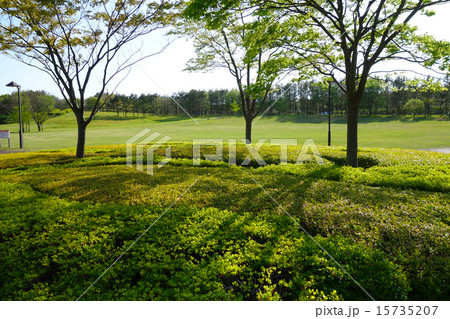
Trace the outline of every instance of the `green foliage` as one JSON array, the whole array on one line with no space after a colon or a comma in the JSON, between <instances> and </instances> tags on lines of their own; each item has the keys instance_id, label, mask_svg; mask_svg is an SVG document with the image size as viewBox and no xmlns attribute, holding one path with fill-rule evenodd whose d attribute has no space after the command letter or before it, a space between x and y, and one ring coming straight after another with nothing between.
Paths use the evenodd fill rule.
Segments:
<instances>
[{"instance_id":1,"label":"green foliage","mask_svg":"<svg viewBox=\"0 0 450 319\"><path fill-rule=\"evenodd\" d=\"M67 114L71 112L70 109L61 110L59 109L52 109L51 111L50 109L49 115L52 116L59 116Z\"/></svg>"},{"instance_id":2,"label":"green foliage","mask_svg":"<svg viewBox=\"0 0 450 319\"><path fill-rule=\"evenodd\" d=\"M200 209L178 206L168 211L142 238L83 298L91 300L243 300L331 300L363 300L367 298L331 259L309 238L297 230L289 218L270 214L235 213L214 208ZM28 186L6 183L0 183L0 202L9 206L7 211L2 210L1 240L0 253L2 257L0 298L4 300L74 300L164 211L151 206L128 206L109 204L74 203L34 191ZM338 237L322 238L316 235L315 239L378 299L404 299L409 288L400 268L387 260L383 253Z\"/></svg>"},{"instance_id":3,"label":"green foliage","mask_svg":"<svg viewBox=\"0 0 450 319\"><path fill-rule=\"evenodd\" d=\"M382 187L390 187L402 189L410 189L439 192L450 192L450 169L448 165L435 167L435 166L404 165L400 166L388 167L377 166L366 169L360 168L341 167L335 165L324 167L318 167L314 165L292 165L284 166L273 165L260 169L263 171L290 174L299 177L311 177L345 182L353 184L358 184Z\"/></svg>"},{"instance_id":4,"label":"green foliage","mask_svg":"<svg viewBox=\"0 0 450 319\"><path fill-rule=\"evenodd\" d=\"M241 108L237 102L236 100L233 100L231 104L231 110L236 114Z\"/></svg>"},{"instance_id":5,"label":"green foliage","mask_svg":"<svg viewBox=\"0 0 450 319\"><path fill-rule=\"evenodd\" d=\"M25 108L29 111L31 117L37 125L39 131L43 130L43 125L45 121L49 118L51 112L54 107L55 103L55 97L47 94L43 91L27 91L23 93L25 102L24 103Z\"/></svg>"},{"instance_id":6,"label":"green foliage","mask_svg":"<svg viewBox=\"0 0 450 319\"><path fill-rule=\"evenodd\" d=\"M168 25L176 16L174 8L176 4L170 1L135 1L107 0L91 1L85 0L63 1L46 1L34 0L13 2L0 0L0 51L26 64L34 66L48 74L58 86L63 96L76 116L78 128L77 157L84 158L85 130L95 115L104 105L103 96L113 78L146 56L137 57L136 53L120 58L119 52L122 48L132 44L136 39ZM93 77L101 84L99 94L86 105L86 91ZM86 106L90 107L90 113L85 117Z\"/></svg>"},{"instance_id":7,"label":"green foliage","mask_svg":"<svg viewBox=\"0 0 450 319\"><path fill-rule=\"evenodd\" d=\"M21 106L21 113L22 121L25 131L25 127L29 126L30 121L31 123L32 117L31 112L26 108L22 105ZM20 116L19 115L19 108L18 106L14 106L10 114L10 117L14 123L19 123Z\"/></svg>"},{"instance_id":8,"label":"green foliage","mask_svg":"<svg viewBox=\"0 0 450 319\"><path fill-rule=\"evenodd\" d=\"M264 111L268 94L272 91L274 82L288 70L292 63L291 58L276 45L282 31L279 25L279 17L271 12L267 12L263 15L254 16L248 13L245 8L246 3L232 11L225 13L227 20L217 19L199 19L198 15L194 14L190 7L196 4L189 3L185 9L184 20L178 24L175 33L181 36L193 39L197 57L188 60L186 71L206 71L217 68L226 68L235 79L240 97L241 109L246 121L246 139L251 141L251 122ZM236 105L232 108L235 113L239 110Z\"/></svg>"},{"instance_id":9,"label":"green foliage","mask_svg":"<svg viewBox=\"0 0 450 319\"><path fill-rule=\"evenodd\" d=\"M215 24L230 22L229 18L232 13L245 7L247 16L259 17L267 13L282 16L280 29L275 46L286 51L283 55L294 68L303 69L305 65L312 68L318 75L333 79L346 95L348 121L347 164L354 167L358 167L358 115L361 102L369 79L375 65L385 61L398 59L422 64L427 67L438 65L441 70L447 70L450 66L449 61L450 43L446 41L439 41L428 35L419 35L415 26L410 25L410 19L422 12L430 16L429 7L441 3L430 1L421 2L389 0L385 1L370 1L361 6L361 1L305 1L301 3L285 1L204 1L194 0L189 2L186 14L199 20L204 19Z\"/></svg>"},{"instance_id":10,"label":"green foliage","mask_svg":"<svg viewBox=\"0 0 450 319\"><path fill-rule=\"evenodd\" d=\"M448 234L450 219L448 154L400 150L362 149L360 155L368 168L343 167L340 163L345 156L345 148L320 148L327 164L277 165L278 147L263 146L261 153L270 165L258 168L231 166L224 162L202 160L200 167L192 167L192 144L173 143L172 162L151 176L125 166L125 146L88 147L86 159L72 159L70 154L60 151L1 155L0 160L0 258L0 298L11 300L74 300L198 178L197 182L84 297L91 300L363 300L368 298L330 258L297 226L296 221L377 300L439 300L448 297ZM252 177L291 215L295 222L264 193ZM237 145L239 160L246 158L244 145ZM205 154L213 150L205 148Z\"/></svg>"},{"instance_id":11,"label":"green foliage","mask_svg":"<svg viewBox=\"0 0 450 319\"><path fill-rule=\"evenodd\" d=\"M407 112L412 113L414 118L415 118L416 115L423 113L425 109L424 106L425 105L423 101L418 99L411 99L405 104L404 108L405 108Z\"/></svg>"}]
</instances>

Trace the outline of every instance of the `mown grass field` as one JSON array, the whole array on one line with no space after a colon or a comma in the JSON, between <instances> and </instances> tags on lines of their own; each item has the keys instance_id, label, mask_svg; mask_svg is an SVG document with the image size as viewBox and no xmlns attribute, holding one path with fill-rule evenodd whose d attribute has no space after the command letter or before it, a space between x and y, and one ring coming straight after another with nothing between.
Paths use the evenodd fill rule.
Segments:
<instances>
[{"instance_id":1,"label":"mown grass field","mask_svg":"<svg viewBox=\"0 0 450 319\"><path fill-rule=\"evenodd\" d=\"M409 150L364 148L360 150L360 168L344 167L345 151L343 147L319 147L326 165L312 163L294 164L301 147L289 147L289 165L278 165L280 147L265 145L260 152L268 165L260 168L253 160L248 167L227 165L227 148L223 162L202 161L200 166L192 166L192 144L175 142L172 146L172 160L152 176L126 166L125 145L94 147L87 148L87 157L81 160L73 159L73 150L0 155L0 300L76 300L144 231L148 230L121 259L82 296L82 300L368 300L372 297L377 300L446 300L450 294L448 278L450 259L449 241L450 201L450 155ZM244 145L237 147L237 164L241 163L248 154ZM206 146L201 152L212 153Z\"/></svg>"},{"instance_id":2,"label":"mown grass field","mask_svg":"<svg viewBox=\"0 0 450 319\"><path fill-rule=\"evenodd\" d=\"M87 145L125 144L127 140L137 133L146 128L153 130L172 137L172 141L192 142L193 139L210 138L217 138L227 140L244 138L245 123L243 117L201 117L196 119L198 125L188 117L163 116L142 118L129 116L125 117L117 117L115 113L101 111L87 128ZM359 128L359 144L363 147L376 147L418 149L429 149L450 147L450 121L446 118L418 118L413 121L411 117L376 117L372 118L361 118ZM322 116L264 116L253 125L253 137L255 141L262 139L283 138L298 139L300 145L307 139L313 139L317 145L327 145L327 115ZM45 124L44 132L37 132L36 126L32 123L32 131L24 134L24 147L28 150L57 149L62 148L75 147L77 138L76 122L72 113L49 119ZM333 118L332 131L332 145L341 146L346 145L346 125L345 118L337 115ZM0 125L0 130L12 130L12 148L18 148L18 124ZM5 139L2 145L4 150L7 144Z\"/></svg>"}]
</instances>

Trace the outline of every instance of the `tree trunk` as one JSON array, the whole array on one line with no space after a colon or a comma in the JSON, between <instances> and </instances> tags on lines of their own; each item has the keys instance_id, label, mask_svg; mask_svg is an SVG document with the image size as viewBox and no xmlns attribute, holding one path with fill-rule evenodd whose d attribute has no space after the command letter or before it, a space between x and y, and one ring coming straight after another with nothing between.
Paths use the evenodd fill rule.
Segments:
<instances>
[{"instance_id":1,"label":"tree trunk","mask_svg":"<svg viewBox=\"0 0 450 319\"><path fill-rule=\"evenodd\" d=\"M253 118L251 117L245 117L246 125L246 134L245 136L246 140L246 144L251 144L252 142L252 124Z\"/></svg>"},{"instance_id":2,"label":"tree trunk","mask_svg":"<svg viewBox=\"0 0 450 319\"><path fill-rule=\"evenodd\" d=\"M347 165L354 167L358 167L358 108L358 104L356 100L349 98L347 117Z\"/></svg>"},{"instance_id":3,"label":"tree trunk","mask_svg":"<svg viewBox=\"0 0 450 319\"><path fill-rule=\"evenodd\" d=\"M86 129L86 124L83 118L78 118L77 116L78 131L77 148L76 153L76 157L79 158L84 158L85 152Z\"/></svg>"},{"instance_id":4,"label":"tree trunk","mask_svg":"<svg viewBox=\"0 0 450 319\"><path fill-rule=\"evenodd\" d=\"M427 116L431 116L431 107L430 103L431 104L430 102L426 102L425 105L425 115Z\"/></svg>"}]
</instances>

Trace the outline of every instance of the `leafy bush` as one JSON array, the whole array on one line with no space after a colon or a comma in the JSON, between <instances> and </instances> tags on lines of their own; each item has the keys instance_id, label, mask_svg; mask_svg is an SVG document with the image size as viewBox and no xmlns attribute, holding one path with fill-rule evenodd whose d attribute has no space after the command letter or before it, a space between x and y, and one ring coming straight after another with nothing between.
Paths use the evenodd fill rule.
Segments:
<instances>
[{"instance_id":1,"label":"leafy bush","mask_svg":"<svg viewBox=\"0 0 450 319\"><path fill-rule=\"evenodd\" d=\"M450 155L443 153L398 149L359 148L359 157L360 167L365 168L376 166L421 165L443 165L448 166L450 163ZM55 164L60 164L61 159L71 163L75 161L75 149L63 149L61 150L49 150L31 153L20 153L3 155L0 158L0 169L22 166L29 166ZM86 146L86 158L101 156L104 158L111 157L126 157L126 145L105 145L103 146ZM327 164L345 165L346 155L345 147L328 147L318 146L318 149ZM169 143L166 145L171 147L171 155L172 159L192 159L193 155L193 148L192 143ZM258 150L267 165L274 164L279 164L280 154L280 146L266 144ZM244 144L236 144L236 162L239 166L247 157L251 155L247 148ZM287 161L290 163L296 163L302 146L287 146L288 156ZM215 153L214 146L205 145L201 147L201 159L206 160L205 155ZM229 144L223 144L223 162L229 163ZM165 152L164 148L160 148L155 151L155 155L165 156ZM260 167L253 159L247 166L252 167ZM146 148L144 148L144 154L146 154Z\"/></svg>"},{"instance_id":2,"label":"leafy bush","mask_svg":"<svg viewBox=\"0 0 450 319\"><path fill-rule=\"evenodd\" d=\"M411 165L385 166L375 166L367 169L333 165L322 166L312 165L299 165L289 164L285 166L271 165L258 169L263 172L268 172L290 174L300 177L310 177L337 181L341 181L354 184L360 184L373 186L392 187L403 189L412 189L428 191L445 192L450 192L450 165L433 166L429 165Z\"/></svg>"},{"instance_id":3,"label":"leafy bush","mask_svg":"<svg viewBox=\"0 0 450 319\"><path fill-rule=\"evenodd\" d=\"M59 116L67 114L71 112L71 110L69 109L65 109L61 110L56 108L54 109L52 109L49 113L50 116Z\"/></svg>"},{"instance_id":4,"label":"leafy bush","mask_svg":"<svg viewBox=\"0 0 450 319\"><path fill-rule=\"evenodd\" d=\"M448 242L450 216L449 173L449 155L405 150L364 149L360 153L366 160L365 168L354 168L338 165L346 157L344 148L320 148L327 164L278 165L279 147L263 147L261 153L269 166L251 168L227 165L226 150L223 162L202 160L200 166L192 167L192 145L174 142L171 162L151 176L125 166L125 146L88 147L86 159L74 159L71 150L1 155L0 160L0 251L0 298L19 300L70 300L76 298L168 207L199 178L197 182L86 295L84 299L99 300L349 300L368 299L367 295L281 210L266 193L272 197L377 300L442 300L450 295L448 276L450 260ZM246 146L238 145L238 163L246 157ZM294 151L288 161L296 162ZM204 155L215 150L204 148Z\"/></svg>"},{"instance_id":5,"label":"leafy bush","mask_svg":"<svg viewBox=\"0 0 450 319\"><path fill-rule=\"evenodd\" d=\"M419 114L423 114L425 111L425 104L422 100L418 99L411 99L407 101L404 106L405 110L410 114L413 114L413 118L415 119L415 116Z\"/></svg>"},{"instance_id":6,"label":"leafy bush","mask_svg":"<svg viewBox=\"0 0 450 319\"><path fill-rule=\"evenodd\" d=\"M93 300L268 300L280 299L287 300L364 300L369 299L348 276L309 238L298 230L289 218L270 214L235 213L212 208L198 210L179 205L167 212L142 238L84 297ZM146 229L163 213L162 209L147 206L95 205L84 203L73 203L34 191L29 187L15 184L1 183L1 206L8 202L8 210L2 210L2 224L0 230L0 253L3 261L0 265L0 298L4 300L74 300ZM409 289L406 278L399 267L387 260L383 253L338 237L323 238L316 235L315 240L337 260L377 299L390 300L404 300Z\"/></svg>"},{"instance_id":7,"label":"leafy bush","mask_svg":"<svg viewBox=\"0 0 450 319\"><path fill-rule=\"evenodd\" d=\"M10 117L8 115L4 114L0 114L0 124L8 124L9 120L10 122Z\"/></svg>"}]
</instances>

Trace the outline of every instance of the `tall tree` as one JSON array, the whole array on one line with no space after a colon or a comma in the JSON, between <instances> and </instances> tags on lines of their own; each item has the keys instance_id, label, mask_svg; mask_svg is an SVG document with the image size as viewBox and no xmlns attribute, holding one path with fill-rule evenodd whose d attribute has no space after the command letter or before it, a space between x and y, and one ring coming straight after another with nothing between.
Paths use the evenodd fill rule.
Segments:
<instances>
[{"instance_id":1,"label":"tall tree","mask_svg":"<svg viewBox=\"0 0 450 319\"><path fill-rule=\"evenodd\" d=\"M415 28L409 24L414 16L421 13L431 15L427 8L437 4L448 3L450 0L373 0L369 1L353 0L252 0L251 8L259 7L263 12L269 10L279 10L285 13L291 20L290 26L285 30L283 39L284 45L312 64L317 72L328 78L334 79L336 84L345 92L347 101L347 164L356 167L358 163L357 153L358 147L358 111L366 85L375 65L388 60L397 59L419 63L430 66L440 61L447 68L449 61L450 43L438 41L427 35L418 35ZM231 12L240 5L240 1L234 0L192 0L190 6L192 11L200 11L204 17L212 16L216 19L228 19L226 12ZM304 42L304 35L308 33L315 33L316 41ZM343 77L345 81L339 81Z\"/></svg>"},{"instance_id":2,"label":"tall tree","mask_svg":"<svg viewBox=\"0 0 450 319\"><path fill-rule=\"evenodd\" d=\"M406 102L404 107L407 112L411 114L413 114L413 120L415 119L416 115L417 115L424 112L425 110L425 104L422 100L418 99L411 99Z\"/></svg>"},{"instance_id":3,"label":"tall tree","mask_svg":"<svg viewBox=\"0 0 450 319\"><path fill-rule=\"evenodd\" d=\"M9 116L11 113L14 107L17 103L18 102L13 99L17 98L17 94L13 93L14 94L5 94L0 96L0 124L5 124L8 122Z\"/></svg>"},{"instance_id":4,"label":"tall tree","mask_svg":"<svg viewBox=\"0 0 450 319\"><path fill-rule=\"evenodd\" d=\"M43 130L43 125L45 121L49 118L50 111L54 108L55 102L55 97L47 94L43 91L26 91L24 95L25 99L25 104L27 108L30 113L32 118L36 124L39 132Z\"/></svg>"},{"instance_id":5,"label":"tall tree","mask_svg":"<svg viewBox=\"0 0 450 319\"><path fill-rule=\"evenodd\" d=\"M170 1L122 0L27 0L19 1L0 0L0 49L10 56L47 73L57 85L76 117L78 128L78 136L76 156L80 158L84 156L86 128L103 105L102 97L111 81L136 62L152 54L146 54L138 50L132 50L130 44L136 39L168 25L174 14L172 10L174 5ZM92 109L85 116L86 106L86 90L93 85L100 90ZM125 55L119 55L126 48L131 50Z\"/></svg>"},{"instance_id":6,"label":"tall tree","mask_svg":"<svg viewBox=\"0 0 450 319\"><path fill-rule=\"evenodd\" d=\"M432 104L436 102L439 98L438 97L439 93L443 92L447 90L443 84L438 80L429 77L426 79L414 79L406 82L411 86L411 91L419 93L418 95L424 104L424 112L426 116L431 116L433 112L432 111Z\"/></svg>"},{"instance_id":7,"label":"tall tree","mask_svg":"<svg viewBox=\"0 0 450 319\"><path fill-rule=\"evenodd\" d=\"M197 56L188 62L187 71L206 71L216 68L226 68L235 79L240 96L240 107L246 123L245 137L247 144L252 142L252 124L254 119L264 111L267 97L275 81L286 71L287 61L281 54L280 48L272 46L279 31L276 16L269 14L253 16L241 8L244 4L239 4L236 9L230 12L225 19L204 19L204 15L188 6L186 10L186 21L180 25L178 33L193 39Z\"/></svg>"},{"instance_id":8,"label":"tall tree","mask_svg":"<svg viewBox=\"0 0 450 319\"><path fill-rule=\"evenodd\" d=\"M378 109L381 109L387 102L383 93L384 93L385 87L384 89L385 84L382 80L377 78L373 78L368 80L366 86L365 91L362 98L361 105L367 109L367 114L369 117L373 115L378 113Z\"/></svg>"},{"instance_id":9,"label":"tall tree","mask_svg":"<svg viewBox=\"0 0 450 319\"><path fill-rule=\"evenodd\" d=\"M210 90L209 89L208 94L210 109L210 114L215 115L225 115L228 110L226 108L226 95L228 91L224 89L219 89L221 90Z\"/></svg>"},{"instance_id":10,"label":"tall tree","mask_svg":"<svg viewBox=\"0 0 450 319\"><path fill-rule=\"evenodd\" d=\"M30 132L30 125L32 118L30 111L27 107L23 107L21 111L22 127L22 131L23 133L28 132ZM17 106L13 107L10 114L10 117L14 123L19 123L20 118L19 113L19 108L20 107Z\"/></svg>"},{"instance_id":11,"label":"tall tree","mask_svg":"<svg viewBox=\"0 0 450 319\"><path fill-rule=\"evenodd\" d=\"M437 62L448 63L448 56L442 53L450 52L450 43L436 40L429 36L417 35L415 27L410 25L411 19L416 15L422 13L432 15L425 10L432 5L448 2L448 0L436 1L423 0L417 1L402 0L344 1L320 1L309 0L305 1L272 1L278 8L303 16L307 16L314 31L318 33L320 40L308 46L297 40L297 33L293 33L285 38L285 44L297 52L301 57L309 60L320 74L333 79L346 95L347 103L347 165L358 167L358 119L359 109L365 90L368 81L375 65L388 60L398 59L430 66ZM341 77L345 78L343 82L339 81Z\"/></svg>"},{"instance_id":12,"label":"tall tree","mask_svg":"<svg viewBox=\"0 0 450 319\"><path fill-rule=\"evenodd\" d=\"M450 117L449 107L450 97L450 74L448 73L447 73L444 79L444 83L443 84L446 89L447 90L443 91L443 98L444 108L445 106L444 114L449 117Z\"/></svg>"},{"instance_id":13,"label":"tall tree","mask_svg":"<svg viewBox=\"0 0 450 319\"><path fill-rule=\"evenodd\" d=\"M399 76L392 80L388 78L388 82L390 86L390 103L395 109L398 116L402 114L402 108L405 102L410 99L411 92L409 87L407 83L407 79L403 76ZM386 115L388 115L387 112L386 110Z\"/></svg>"}]
</instances>

